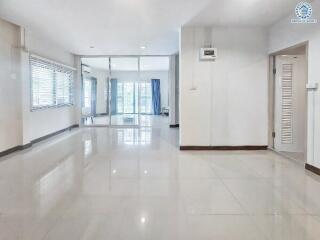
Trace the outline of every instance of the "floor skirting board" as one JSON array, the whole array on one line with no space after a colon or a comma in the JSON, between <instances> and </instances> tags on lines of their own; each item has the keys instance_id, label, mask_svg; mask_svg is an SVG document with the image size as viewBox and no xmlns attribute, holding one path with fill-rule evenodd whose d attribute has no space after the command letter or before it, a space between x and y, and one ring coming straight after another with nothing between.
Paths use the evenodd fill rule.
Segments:
<instances>
[{"instance_id":1,"label":"floor skirting board","mask_svg":"<svg viewBox=\"0 0 320 240\"><path fill-rule=\"evenodd\" d=\"M180 146L180 150L267 150L268 148L268 146L255 146L249 145L251 146Z\"/></svg>"},{"instance_id":2,"label":"floor skirting board","mask_svg":"<svg viewBox=\"0 0 320 240\"><path fill-rule=\"evenodd\" d=\"M69 127L65 128L50 134L44 136L33 140L31 141L31 145L42 141L57 135L63 133L63 132L72 130L74 128L78 128L79 126L80 125L77 124L73 125Z\"/></svg>"},{"instance_id":3,"label":"floor skirting board","mask_svg":"<svg viewBox=\"0 0 320 240\"><path fill-rule=\"evenodd\" d=\"M77 124L71 126L66 128L44 136L33 140L29 143L28 144L16 146L12 148L5 150L1 152L0 153L0 157L6 156L17 151L19 151L32 147L33 144L37 143L52 137L62 133L66 131L72 130L73 128L77 128L80 126Z\"/></svg>"},{"instance_id":4,"label":"floor skirting board","mask_svg":"<svg viewBox=\"0 0 320 240\"><path fill-rule=\"evenodd\" d=\"M0 153L0 157L2 157L8 155L17 151L23 150L23 146L19 145L21 146L16 146L12 148L5 150L1 152Z\"/></svg>"},{"instance_id":5,"label":"floor skirting board","mask_svg":"<svg viewBox=\"0 0 320 240\"><path fill-rule=\"evenodd\" d=\"M314 166L307 163L305 165L305 169L306 169L318 175L320 175L320 169Z\"/></svg>"}]
</instances>

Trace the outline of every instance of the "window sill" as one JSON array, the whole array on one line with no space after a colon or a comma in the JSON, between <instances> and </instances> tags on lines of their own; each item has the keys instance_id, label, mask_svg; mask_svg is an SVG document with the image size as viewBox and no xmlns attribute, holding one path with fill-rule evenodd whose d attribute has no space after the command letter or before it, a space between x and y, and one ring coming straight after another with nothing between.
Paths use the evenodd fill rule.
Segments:
<instances>
[{"instance_id":1,"label":"window sill","mask_svg":"<svg viewBox=\"0 0 320 240\"><path fill-rule=\"evenodd\" d=\"M60 104L62 105L47 106L39 107L35 107L30 109L30 112L34 112L44 110L53 109L57 109L67 107L72 107L75 105L73 104Z\"/></svg>"}]
</instances>

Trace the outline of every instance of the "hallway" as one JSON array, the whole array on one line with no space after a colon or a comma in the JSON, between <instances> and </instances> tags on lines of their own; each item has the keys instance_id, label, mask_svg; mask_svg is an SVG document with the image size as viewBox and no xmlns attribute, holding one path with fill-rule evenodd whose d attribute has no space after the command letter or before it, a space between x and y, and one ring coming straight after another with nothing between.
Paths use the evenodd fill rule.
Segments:
<instances>
[{"instance_id":1,"label":"hallway","mask_svg":"<svg viewBox=\"0 0 320 240\"><path fill-rule=\"evenodd\" d=\"M320 192L315 190L320 188L320 178L304 170L303 166L298 165L269 151L236 152L195 152L178 150L178 131L164 126L159 127L135 129L118 128L82 128L50 139L35 146L31 149L0 159L0 240L36 240L40 239L53 240L93 240L174 239L198 239L258 239L288 239L293 240L318 239L320 231Z\"/></svg>"}]
</instances>

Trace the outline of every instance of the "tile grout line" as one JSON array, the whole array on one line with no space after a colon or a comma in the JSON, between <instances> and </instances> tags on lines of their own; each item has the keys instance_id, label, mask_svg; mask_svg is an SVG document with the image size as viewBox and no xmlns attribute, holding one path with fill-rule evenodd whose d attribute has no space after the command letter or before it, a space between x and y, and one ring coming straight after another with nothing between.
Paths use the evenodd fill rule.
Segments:
<instances>
[{"instance_id":1,"label":"tile grout line","mask_svg":"<svg viewBox=\"0 0 320 240\"><path fill-rule=\"evenodd\" d=\"M208 164L210 168L215 174L222 184L232 196L236 201L242 209L243 210L245 214L243 215L248 215L248 213L244 207L236 197L227 186L223 180L223 178L218 174L217 173L214 169L211 164L208 163Z\"/></svg>"},{"instance_id":2,"label":"tile grout line","mask_svg":"<svg viewBox=\"0 0 320 240\"><path fill-rule=\"evenodd\" d=\"M271 239L265 234L254 220L252 217L252 213L251 215L241 203L240 201L229 188L226 184L222 178L221 180L223 184L233 197L238 203L244 211L247 214L245 214L248 218L249 220L254 226L258 233L262 235L265 239L266 240L273 240Z\"/></svg>"}]
</instances>

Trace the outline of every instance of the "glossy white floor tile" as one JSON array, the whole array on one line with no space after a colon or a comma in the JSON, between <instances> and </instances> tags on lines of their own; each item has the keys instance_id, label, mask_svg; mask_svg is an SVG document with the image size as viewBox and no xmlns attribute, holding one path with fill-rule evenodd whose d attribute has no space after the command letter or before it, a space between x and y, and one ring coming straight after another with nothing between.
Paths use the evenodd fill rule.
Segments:
<instances>
[{"instance_id":1,"label":"glossy white floor tile","mask_svg":"<svg viewBox=\"0 0 320 240\"><path fill-rule=\"evenodd\" d=\"M257 224L258 228L270 239L279 240L285 239L298 240L304 239L313 240L319 239L320 229L320 218L315 216L301 215L261 215L257 216L252 216L253 221Z\"/></svg>"},{"instance_id":2,"label":"glossy white floor tile","mask_svg":"<svg viewBox=\"0 0 320 240\"><path fill-rule=\"evenodd\" d=\"M203 216L187 216L188 224L185 239L191 240L194 239L208 240L213 239L220 239L231 240L235 239L258 240L263 240L267 239L255 226L253 221L249 217L245 215L207 215Z\"/></svg>"},{"instance_id":3,"label":"glossy white floor tile","mask_svg":"<svg viewBox=\"0 0 320 240\"><path fill-rule=\"evenodd\" d=\"M306 214L305 209L301 206L293 199L288 195L284 195L274 189L274 188L269 182L264 179L256 179L252 180L244 179L231 180L227 179L228 180L223 180L226 185L243 206L247 213L254 214Z\"/></svg>"},{"instance_id":4,"label":"glossy white floor tile","mask_svg":"<svg viewBox=\"0 0 320 240\"><path fill-rule=\"evenodd\" d=\"M191 214L201 215L214 214L243 214L245 213L241 206L237 200L227 188L221 180L184 180L180 182L181 190L181 194L184 201L186 213Z\"/></svg>"},{"instance_id":5,"label":"glossy white floor tile","mask_svg":"<svg viewBox=\"0 0 320 240\"><path fill-rule=\"evenodd\" d=\"M219 239L228 240L238 239L297 240L314 240L320 237L320 177L304 170L303 166L282 157L270 151L178 151L178 129L170 129L160 118L152 120L154 126L137 129L115 128L82 128L50 139L31 148L0 159L0 240L79 240L103 240L107 239L118 240L138 239L167 240Z\"/></svg>"}]
</instances>

